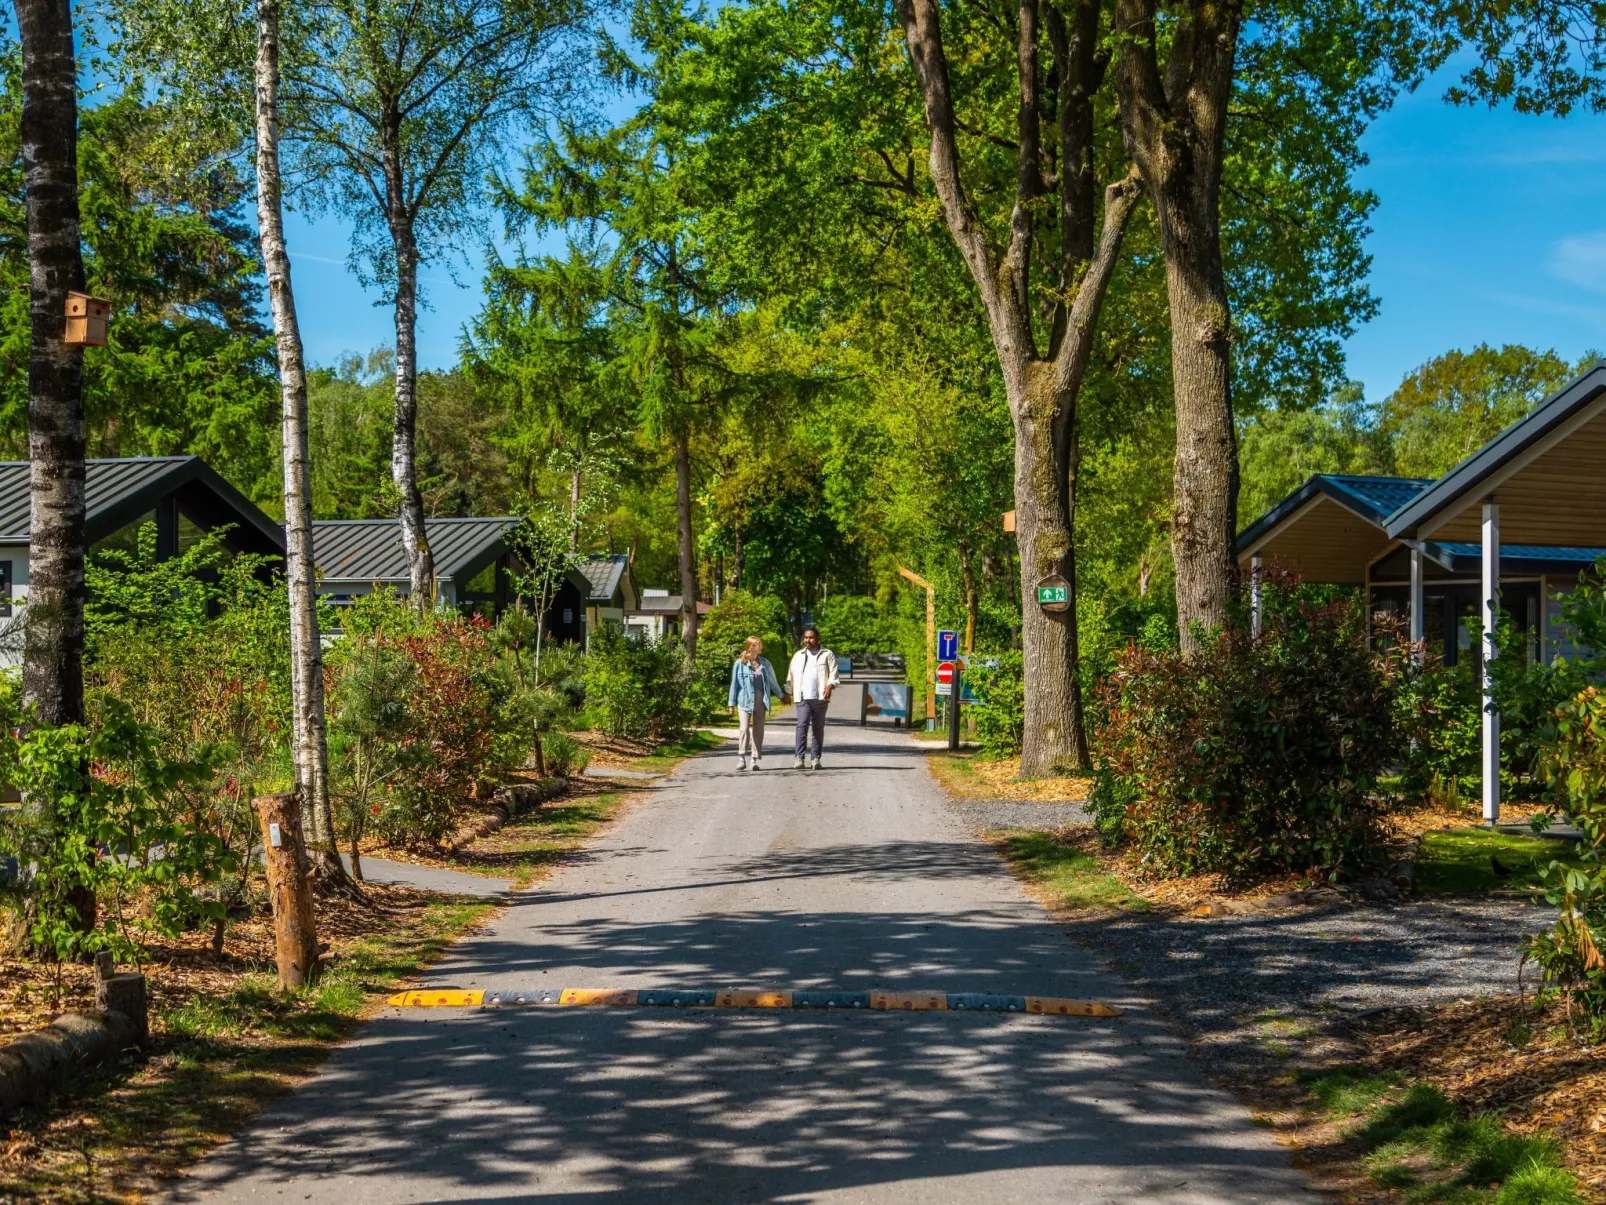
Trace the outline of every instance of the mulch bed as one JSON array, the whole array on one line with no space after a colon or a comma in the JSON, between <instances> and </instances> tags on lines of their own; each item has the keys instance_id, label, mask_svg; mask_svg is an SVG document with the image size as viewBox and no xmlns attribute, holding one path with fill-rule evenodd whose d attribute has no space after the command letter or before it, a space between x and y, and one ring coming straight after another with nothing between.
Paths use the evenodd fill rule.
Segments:
<instances>
[{"instance_id":1,"label":"mulch bed","mask_svg":"<svg viewBox=\"0 0 1606 1205\"><path fill-rule=\"evenodd\" d=\"M174 938L150 937L140 969L146 974L153 1031L160 1032L160 1013L177 1009L198 995L227 996L248 973L274 974L273 922L265 900L249 916L229 923L221 957L212 953L210 927ZM43 1027L62 1013L94 1007L93 967L75 962L47 963L0 954L0 1041ZM370 883L363 888L370 902L366 907L338 895L315 900L318 936L338 950L342 944L386 929L400 913L421 908L432 898L407 888Z\"/></svg>"}]
</instances>

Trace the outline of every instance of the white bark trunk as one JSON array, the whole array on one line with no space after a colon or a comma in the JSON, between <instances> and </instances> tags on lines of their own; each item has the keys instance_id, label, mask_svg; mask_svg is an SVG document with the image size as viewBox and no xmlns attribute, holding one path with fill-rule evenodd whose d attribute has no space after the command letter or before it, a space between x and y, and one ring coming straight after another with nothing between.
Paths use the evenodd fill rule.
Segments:
<instances>
[{"instance_id":1,"label":"white bark trunk","mask_svg":"<svg viewBox=\"0 0 1606 1205\"><path fill-rule=\"evenodd\" d=\"M258 0L258 49L255 66L255 120L259 242L267 280L281 382L286 560L290 613L293 710L292 747L297 782L308 821L309 854L318 871L343 877L335 847L335 832L328 790L322 659L316 609L307 440L307 385L284 233L278 147L279 13L277 0Z\"/></svg>"}]
</instances>

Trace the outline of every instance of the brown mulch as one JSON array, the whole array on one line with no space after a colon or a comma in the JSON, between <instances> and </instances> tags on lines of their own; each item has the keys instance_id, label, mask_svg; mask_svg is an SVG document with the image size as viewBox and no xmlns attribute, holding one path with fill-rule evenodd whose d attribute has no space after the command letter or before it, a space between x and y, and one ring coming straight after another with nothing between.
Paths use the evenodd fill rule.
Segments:
<instances>
[{"instance_id":1,"label":"brown mulch","mask_svg":"<svg viewBox=\"0 0 1606 1205\"><path fill-rule=\"evenodd\" d=\"M943 787L952 795L959 798L1037 802L1079 801L1086 799L1091 786L1091 779L1075 775L1052 776L1026 780L1020 779L1020 757L984 761L941 752L929 758L930 767Z\"/></svg>"},{"instance_id":2,"label":"brown mulch","mask_svg":"<svg viewBox=\"0 0 1606 1205\"><path fill-rule=\"evenodd\" d=\"M570 736L590 752L590 765L600 769L618 769L631 768L634 762L655 752L657 746L649 740L639 740L588 730L569 732Z\"/></svg>"},{"instance_id":3,"label":"brown mulch","mask_svg":"<svg viewBox=\"0 0 1606 1205\"><path fill-rule=\"evenodd\" d=\"M145 973L153 1020L161 1013L179 1008L195 996L226 996L248 973L274 973L272 919L265 900L249 916L229 922L221 957L212 953L210 927L170 939L158 936L146 938L147 952L138 969ZM0 1039L12 1038L46 1025L60 1013L94 1007L93 967L76 962L44 963L0 953ZM432 898L404 887L368 884L363 888L369 902L366 907L341 896L319 897L315 902L318 936L338 950L343 943L384 930L399 913L423 907Z\"/></svg>"}]
</instances>

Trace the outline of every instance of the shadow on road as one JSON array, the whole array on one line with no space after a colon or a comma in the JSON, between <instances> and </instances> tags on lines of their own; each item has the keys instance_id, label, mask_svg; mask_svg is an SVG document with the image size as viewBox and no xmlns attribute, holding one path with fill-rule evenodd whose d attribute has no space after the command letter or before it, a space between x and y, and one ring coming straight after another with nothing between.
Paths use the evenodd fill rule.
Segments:
<instances>
[{"instance_id":1,"label":"shadow on road","mask_svg":"<svg viewBox=\"0 0 1606 1205\"><path fill-rule=\"evenodd\" d=\"M492 1201L713 1201L806 1201L832 1191L903 1183L911 1201L924 1199L921 1183L950 1175L984 1197L990 1175L1006 1171L1041 1175L1044 1200L1290 1201L1300 1198L1297 1182L1270 1148L1237 1149L1219 1140L1204 1093L1177 1086L1165 1051L1111 1050L1119 1040L1111 1024L944 1014L653 1014L621 1010L608 1012L409 1014L382 1017L337 1056L315 1087L286 1100L270 1119L208 1161L205 1184L237 1197L273 1184L291 1199L358 1201L428 1200L459 1196ZM203 1185L191 1182L175 1198L196 1200Z\"/></svg>"}]
</instances>

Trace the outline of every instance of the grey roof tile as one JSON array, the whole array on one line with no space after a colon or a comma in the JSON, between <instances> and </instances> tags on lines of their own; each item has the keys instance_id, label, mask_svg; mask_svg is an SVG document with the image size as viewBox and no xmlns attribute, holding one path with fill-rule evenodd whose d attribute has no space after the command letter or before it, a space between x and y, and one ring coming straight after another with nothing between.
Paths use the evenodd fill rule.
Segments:
<instances>
[{"instance_id":1,"label":"grey roof tile","mask_svg":"<svg viewBox=\"0 0 1606 1205\"><path fill-rule=\"evenodd\" d=\"M313 521L314 556L326 586L382 583L404 585L410 580L407 559L401 542L400 523L395 519ZM490 517L439 517L425 519L425 533L434 557L437 577L442 581L465 582L507 549L505 535L521 521L513 516Z\"/></svg>"}]
</instances>

